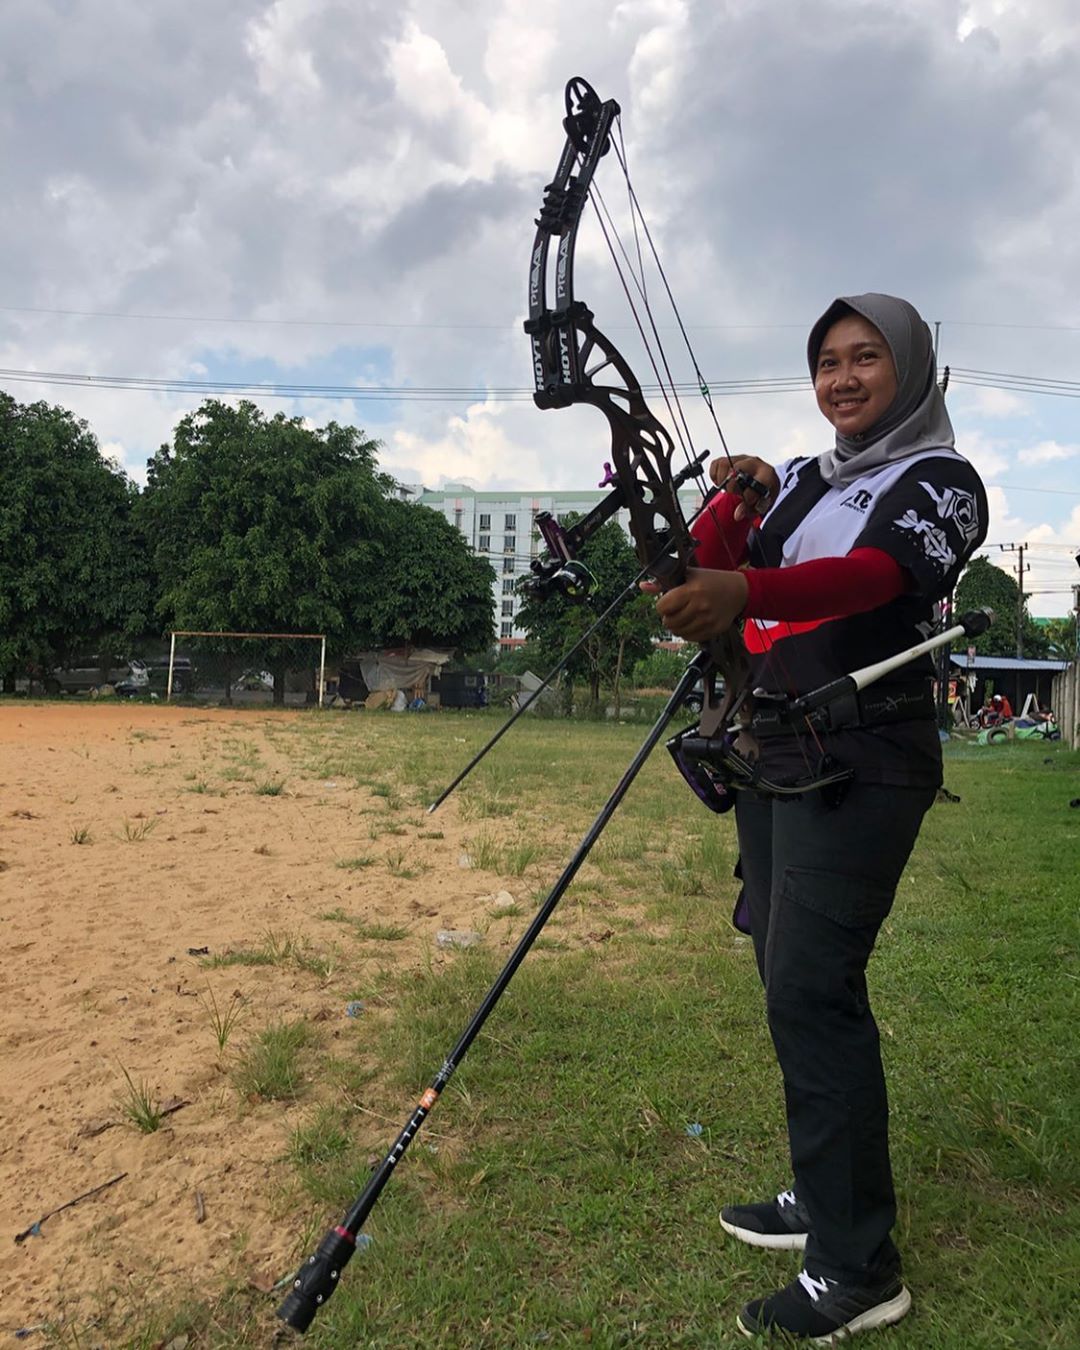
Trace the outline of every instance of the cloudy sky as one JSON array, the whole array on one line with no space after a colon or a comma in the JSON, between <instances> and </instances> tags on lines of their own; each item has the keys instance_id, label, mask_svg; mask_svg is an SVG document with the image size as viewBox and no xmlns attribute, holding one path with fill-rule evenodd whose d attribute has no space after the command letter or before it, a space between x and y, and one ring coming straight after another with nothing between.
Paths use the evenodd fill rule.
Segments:
<instances>
[{"instance_id":1,"label":"cloudy sky","mask_svg":"<svg viewBox=\"0 0 1080 1350\"><path fill-rule=\"evenodd\" d=\"M941 359L957 372L947 396L959 443L991 485L991 544L1030 543L1032 611L1065 613L1080 540L1080 25L1076 1L763 0L396 0L5 0L0 9L0 130L6 186L0 206L0 387L24 402L42 398L74 409L135 479L181 415L202 400L192 380L363 389L363 396L257 397L265 409L357 424L382 442L382 466L405 481L527 489L593 487L607 450L607 424L590 408L541 413L531 405L529 348L521 331L534 216L562 145L563 85L576 74L619 103L631 176L732 450L775 459L830 443L808 388L722 396L722 381L802 376L807 327L835 295L878 289L907 296L940 331ZM579 237L576 289L646 382L652 376L594 217ZM596 177L623 228L627 190L611 155ZM657 315L676 379L692 376L670 314ZM697 403L686 403L697 449L716 448L716 434ZM59 375L125 377L133 387L60 383ZM992 551L998 564L1013 568L1016 554Z\"/></svg>"}]
</instances>

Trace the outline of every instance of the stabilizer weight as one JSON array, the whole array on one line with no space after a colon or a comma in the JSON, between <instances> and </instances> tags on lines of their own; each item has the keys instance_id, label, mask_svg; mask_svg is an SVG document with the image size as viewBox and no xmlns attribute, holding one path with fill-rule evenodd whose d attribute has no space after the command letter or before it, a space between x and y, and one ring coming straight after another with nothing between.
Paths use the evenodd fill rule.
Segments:
<instances>
[{"instance_id":1,"label":"stabilizer weight","mask_svg":"<svg viewBox=\"0 0 1080 1350\"><path fill-rule=\"evenodd\" d=\"M277 1316L293 1329L301 1333L306 1332L318 1311L336 1289L341 1272L355 1252L355 1240L346 1229L340 1227L330 1231L315 1252L298 1271L289 1292L277 1311Z\"/></svg>"}]
</instances>

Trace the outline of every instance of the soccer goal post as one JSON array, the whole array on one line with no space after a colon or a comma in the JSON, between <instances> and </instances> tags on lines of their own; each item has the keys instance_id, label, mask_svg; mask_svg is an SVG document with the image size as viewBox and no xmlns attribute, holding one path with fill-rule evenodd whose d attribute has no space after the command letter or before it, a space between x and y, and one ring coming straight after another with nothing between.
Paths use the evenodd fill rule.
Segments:
<instances>
[{"instance_id":1,"label":"soccer goal post","mask_svg":"<svg viewBox=\"0 0 1080 1350\"><path fill-rule=\"evenodd\" d=\"M317 707L322 707L325 689L326 634L295 633L235 632L195 630L170 630L170 648L166 697L167 702L171 700L173 684L176 642L177 637L194 637L228 639L263 639L309 640L320 642L320 653L317 690L318 700Z\"/></svg>"}]
</instances>

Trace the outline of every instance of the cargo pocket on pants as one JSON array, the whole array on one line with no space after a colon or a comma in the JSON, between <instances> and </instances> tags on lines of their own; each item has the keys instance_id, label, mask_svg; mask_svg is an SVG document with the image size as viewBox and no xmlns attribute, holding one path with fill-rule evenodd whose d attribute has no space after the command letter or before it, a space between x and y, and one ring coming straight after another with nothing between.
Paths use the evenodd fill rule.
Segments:
<instances>
[{"instance_id":1,"label":"cargo pocket on pants","mask_svg":"<svg viewBox=\"0 0 1080 1350\"><path fill-rule=\"evenodd\" d=\"M889 913L895 896L895 889L877 879L846 875L812 869L789 868L785 871L781 889L783 898L849 929L877 928Z\"/></svg>"}]
</instances>

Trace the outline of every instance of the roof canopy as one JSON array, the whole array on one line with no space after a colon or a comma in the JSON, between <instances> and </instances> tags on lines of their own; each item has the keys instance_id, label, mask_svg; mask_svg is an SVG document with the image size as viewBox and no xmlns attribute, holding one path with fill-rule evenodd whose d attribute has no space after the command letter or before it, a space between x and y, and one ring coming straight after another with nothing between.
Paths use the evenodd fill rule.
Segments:
<instances>
[{"instance_id":1,"label":"roof canopy","mask_svg":"<svg viewBox=\"0 0 1080 1350\"><path fill-rule=\"evenodd\" d=\"M951 656L952 664L965 669L973 667L977 671L983 672L992 671L1062 671L1067 669L1070 663L1066 661L1046 660L1034 660L1019 658L988 656L976 656L971 660L964 654L953 652Z\"/></svg>"}]
</instances>

